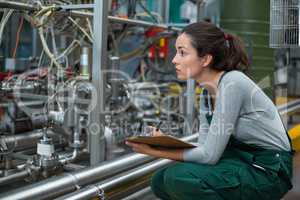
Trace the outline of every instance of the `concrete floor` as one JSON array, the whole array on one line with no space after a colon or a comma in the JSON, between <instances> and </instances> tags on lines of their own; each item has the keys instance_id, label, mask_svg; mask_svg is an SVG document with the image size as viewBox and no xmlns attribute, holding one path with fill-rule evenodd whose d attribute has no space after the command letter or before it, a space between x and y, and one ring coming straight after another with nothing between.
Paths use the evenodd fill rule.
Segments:
<instances>
[{"instance_id":1,"label":"concrete floor","mask_svg":"<svg viewBox=\"0 0 300 200\"><path fill-rule=\"evenodd\" d=\"M294 156L294 167L293 174L294 172L293 179L293 186L294 186L287 194L283 199L284 200L299 200L300 198L300 152Z\"/></svg>"}]
</instances>

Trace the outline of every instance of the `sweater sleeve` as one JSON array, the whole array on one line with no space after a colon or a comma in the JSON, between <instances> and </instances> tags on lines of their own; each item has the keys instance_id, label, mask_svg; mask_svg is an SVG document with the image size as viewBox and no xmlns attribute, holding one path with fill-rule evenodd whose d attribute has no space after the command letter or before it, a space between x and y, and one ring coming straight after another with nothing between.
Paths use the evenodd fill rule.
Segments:
<instances>
[{"instance_id":1,"label":"sweater sleeve","mask_svg":"<svg viewBox=\"0 0 300 200\"><path fill-rule=\"evenodd\" d=\"M209 124L207 119L206 116L208 114L211 112L212 112L209 108L209 104L207 101L207 97L204 91L203 91L200 96L200 101L199 106L200 104L199 115L199 119L200 123L198 131L199 136L198 137L198 142L197 146L199 146L203 145L207 137L209 129Z\"/></svg>"},{"instance_id":2,"label":"sweater sleeve","mask_svg":"<svg viewBox=\"0 0 300 200\"><path fill-rule=\"evenodd\" d=\"M225 82L220 84L216 98L215 107L212 120L209 128L205 128L208 122L205 118L205 112L200 113L200 120L199 141L199 146L192 149L185 149L183 153L183 160L187 162L194 162L206 164L216 164L222 155L226 147L230 137L234 130L235 125L240 113L241 108L243 103L243 91L236 82L229 82L224 80Z\"/></svg>"}]
</instances>

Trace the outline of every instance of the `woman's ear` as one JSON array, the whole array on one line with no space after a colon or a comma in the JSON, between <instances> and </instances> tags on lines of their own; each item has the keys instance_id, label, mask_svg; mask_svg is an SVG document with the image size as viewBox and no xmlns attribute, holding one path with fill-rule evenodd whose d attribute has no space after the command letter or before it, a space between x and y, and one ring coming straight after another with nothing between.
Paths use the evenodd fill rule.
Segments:
<instances>
[{"instance_id":1,"label":"woman's ear","mask_svg":"<svg viewBox=\"0 0 300 200\"><path fill-rule=\"evenodd\" d=\"M206 55L202 57L202 66L204 67L208 67L211 63L213 58L211 54L206 54Z\"/></svg>"}]
</instances>

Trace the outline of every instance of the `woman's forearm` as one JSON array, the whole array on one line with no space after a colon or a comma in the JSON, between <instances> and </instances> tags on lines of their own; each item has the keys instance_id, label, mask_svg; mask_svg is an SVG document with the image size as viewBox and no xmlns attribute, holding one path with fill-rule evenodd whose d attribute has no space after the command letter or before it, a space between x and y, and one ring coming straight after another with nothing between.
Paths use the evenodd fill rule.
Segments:
<instances>
[{"instance_id":1,"label":"woman's forearm","mask_svg":"<svg viewBox=\"0 0 300 200\"><path fill-rule=\"evenodd\" d=\"M183 149L175 149L159 148L151 147L150 145L137 143L130 142L126 141L126 144L131 147L132 147L133 151L135 151L135 152L149 155L155 157L169 159L179 161L183 161Z\"/></svg>"},{"instance_id":2,"label":"woman's forearm","mask_svg":"<svg viewBox=\"0 0 300 200\"><path fill-rule=\"evenodd\" d=\"M179 161L183 161L183 151L185 150L181 149L153 149L153 151L149 152L149 155L156 157L168 159Z\"/></svg>"}]
</instances>

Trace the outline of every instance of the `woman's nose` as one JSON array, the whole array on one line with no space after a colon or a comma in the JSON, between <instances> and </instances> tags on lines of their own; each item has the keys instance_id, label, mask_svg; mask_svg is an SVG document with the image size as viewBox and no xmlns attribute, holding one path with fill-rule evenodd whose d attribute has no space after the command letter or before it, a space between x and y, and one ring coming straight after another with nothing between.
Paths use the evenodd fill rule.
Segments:
<instances>
[{"instance_id":1,"label":"woman's nose","mask_svg":"<svg viewBox=\"0 0 300 200\"><path fill-rule=\"evenodd\" d=\"M172 62L174 65L178 64L177 59L177 55L176 53L172 60Z\"/></svg>"}]
</instances>

